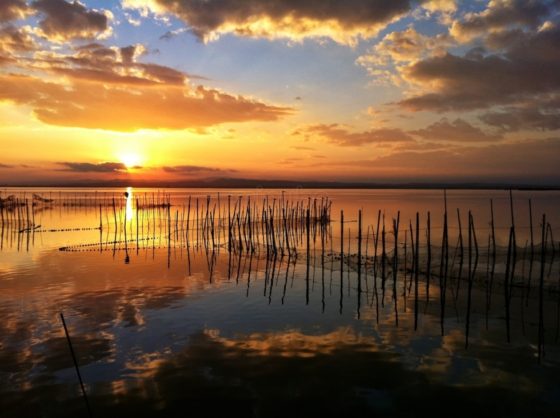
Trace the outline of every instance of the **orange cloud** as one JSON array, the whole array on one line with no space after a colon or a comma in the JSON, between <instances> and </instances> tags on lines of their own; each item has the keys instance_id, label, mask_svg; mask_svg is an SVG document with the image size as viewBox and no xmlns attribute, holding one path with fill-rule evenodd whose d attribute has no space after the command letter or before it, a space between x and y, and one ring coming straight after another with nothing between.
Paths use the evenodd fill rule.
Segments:
<instances>
[{"instance_id":1,"label":"orange cloud","mask_svg":"<svg viewBox=\"0 0 560 418\"><path fill-rule=\"evenodd\" d=\"M229 122L236 122L260 120L265 121L275 120L291 113L291 109L267 104L241 96L230 95L217 90L202 87L178 86L139 86L123 88L118 85L101 84L75 80L70 86L44 81L34 77L10 74L0 76L0 85L5 86L0 92L0 99L31 106L38 119L49 124L63 126L104 129L122 131L132 131L140 129L181 129L203 127Z\"/></svg>"}]
</instances>

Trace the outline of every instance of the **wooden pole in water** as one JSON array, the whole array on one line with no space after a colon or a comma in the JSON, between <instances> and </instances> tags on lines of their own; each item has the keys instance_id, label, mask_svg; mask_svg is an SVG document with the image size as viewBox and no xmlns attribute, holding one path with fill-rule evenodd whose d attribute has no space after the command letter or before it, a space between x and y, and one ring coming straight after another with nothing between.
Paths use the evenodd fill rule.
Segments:
<instances>
[{"instance_id":1,"label":"wooden pole in water","mask_svg":"<svg viewBox=\"0 0 560 418\"><path fill-rule=\"evenodd\" d=\"M196 221L195 225L196 231L196 245L198 248L199 238L199 202L197 197L196 200Z\"/></svg>"},{"instance_id":2,"label":"wooden pole in water","mask_svg":"<svg viewBox=\"0 0 560 418\"><path fill-rule=\"evenodd\" d=\"M393 269L393 285L394 305L395 319L397 328L399 324L398 312L397 299L397 289L398 267L398 238L400 218L400 210L397 213L397 219L393 221L394 229L394 246Z\"/></svg>"},{"instance_id":3,"label":"wooden pole in water","mask_svg":"<svg viewBox=\"0 0 560 418\"><path fill-rule=\"evenodd\" d=\"M462 231L462 226L460 212L459 208L457 208L457 214L459 233L459 237L460 253L461 265L462 265L464 257L464 245Z\"/></svg>"},{"instance_id":4,"label":"wooden pole in water","mask_svg":"<svg viewBox=\"0 0 560 418\"><path fill-rule=\"evenodd\" d=\"M232 231L231 216L231 197L232 196L228 195L228 251L232 252L231 251Z\"/></svg>"},{"instance_id":5,"label":"wooden pole in water","mask_svg":"<svg viewBox=\"0 0 560 418\"><path fill-rule=\"evenodd\" d=\"M190 222L191 202L191 197L189 194L187 213L186 227L185 236L187 248L189 245L189 232Z\"/></svg>"},{"instance_id":6,"label":"wooden pole in water","mask_svg":"<svg viewBox=\"0 0 560 418\"><path fill-rule=\"evenodd\" d=\"M339 309L339 313L342 314L343 304L343 276L344 254L344 215L343 210L341 210L340 219L341 229L340 234L341 232L340 243L340 296Z\"/></svg>"},{"instance_id":7,"label":"wooden pole in water","mask_svg":"<svg viewBox=\"0 0 560 418\"><path fill-rule=\"evenodd\" d=\"M362 251L362 210L359 210L358 213L358 273L360 273L360 268L362 261L362 255L361 257Z\"/></svg>"},{"instance_id":8,"label":"wooden pole in water","mask_svg":"<svg viewBox=\"0 0 560 418\"><path fill-rule=\"evenodd\" d=\"M513 255L514 265L515 263L517 253L516 236L515 228L514 209L513 198L512 191L510 188L509 192L510 198L511 222L513 234L513 241L512 239L513 245Z\"/></svg>"},{"instance_id":9,"label":"wooden pole in water","mask_svg":"<svg viewBox=\"0 0 560 418\"><path fill-rule=\"evenodd\" d=\"M510 294L509 285L510 267L512 256L513 234L513 229L514 228L510 227L506 265L504 285L505 308L506 322L506 334L508 344L510 341Z\"/></svg>"},{"instance_id":10,"label":"wooden pole in water","mask_svg":"<svg viewBox=\"0 0 560 418\"><path fill-rule=\"evenodd\" d=\"M377 255L379 239L379 235L381 216L381 211L379 208L378 212L377 223L375 235L374 240L374 279L376 282L377 270L377 262L378 258Z\"/></svg>"},{"instance_id":11,"label":"wooden pole in water","mask_svg":"<svg viewBox=\"0 0 560 418\"><path fill-rule=\"evenodd\" d=\"M167 205L167 233L168 231L167 238L167 247L168 269L170 266L171 246L171 220L170 209L170 205Z\"/></svg>"},{"instance_id":12,"label":"wooden pole in water","mask_svg":"<svg viewBox=\"0 0 560 418\"><path fill-rule=\"evenodd\" d=\"M465 349L469 348L468 347L470 326L470 316L472 296L472 288L474 277L472 262L472 254L474 225L472 215L470 210L468 213L468 290L467 311L466 318L465 341Z\"/></svg>"},{"instance_id":13,"label":"wooden pole in water","mask_svg":"<svg viewBox=\"0 0 560 418\"><path fill-rule=\"evenodd\" d=\"M431 272L431 260L432 256L431 245L431 222L430 213L428 210L427 215L427 257L426 280L426 303L429 303L430 284Z\"/></svg>"},{"instance_id":14,"label":"wooden pole in water","mask_svg":"<svg viewBox=\"0 0 560 418\"><path fill-rule=\"evenodd\" d=\"M115 201L114 196L112 200L112 205L114 217L115 231L117 227L117 219L116 212Z\"/></svg>"},{"instance_id":15,"label":"wooden pole in water","mask_svg":"<svg viewBox=\"0 0 560 418\"><path fill-rule=\"evenodd\" d=\"M382 307L384 306L385 284L386 276L385 271L386 273L386 242L385 219L385 215L383 215L382 228L382 233L381 231L382 239L382 245L381 266L381 270L382 292Z\"/></svg>"},{"instance_id":16,"label":"wooden pole in water","mask_svg":"<svg viewBox=\"0 0 560 418\"><path fill-rule=\"evenodd\" d=\"M306 305L310 304L309 303L309 281L310 259L310 208L308 207L306 211Z\"/></svg>"},{"instance_id":17,"label":"wooden pole in water","mask_svg":"<svg viewBox=\"0 0 560 418\"><path fill-rule=\"evenodd\" d=\"M529 201L529 210L530 230L530 235L531 255L531 261L533 260L534 252L534 244L533 225L532 207L532 203L530 198Z\"/></svg>"},{"instance_id":18,"label":"wooden pole in water","mask_svg":"<svg viewBox=\"0 0 560 418\"><path fill-rule=\"evenodd\" d=\"M139 251L139 200L140 199L136 198L136 252L138 255Z\"/></svg>"},{"instance_id":19,"label":"wooden pole in water","mask_svg":"<svg viewBox=\"0 0 560 418\"><path fill-rule=\"evenodd\" d=\"M361 293L362 292L361 283L361 277L362 255L361 257L362 251L362 212L361 208L358 212L358 244L357 267L358 291L357 311L358 319L360 318Z\"/></svg>"},{"instance_id":20,"label":"wooden pole in water","mask_svg":"<svg viewBox=\"0 0 560 418\"><path fill-rule=\"evenodd\" d=\"M415 292L415 316L414 329L417 330L418 324L418 298L419 288L418 290L419 282L419 240L420 242L419 235L419 211L416 214L416 239L415 243L416 247L415 254L415 268L414 273L415 289L414 294Z\"/></svg>"},{"instance_id":21,"label":"wooden pole in water","mask_svg":"<svg viewBox=\"0 0 560 418\"><path fill-rule=\"evenodd\" d=\"M85 388L83 382L76 357L72 344L66 324L64 317L61 311L60 316L63 326L68 344L79 381L83 397L85 402L89 417L92 418L93 416Z\"/></svg>"},{"instance_id":22,"label":"wooden pole in water","mask_svg":"<svg viewBox=\"0 0 560 418\"><path fill-rule=\"evenodd\" d=\"M448 267L448 223L447 200L446 190L444 188L444 220L442 238L442 243L440 263L440 324L441 334L443 337L444 333L445 308L446 298L446 290Z\"/></svg>"},{"instance_id":23,"label":"wooden pole in water","mask_svg":"<svg viewBox=\"0 0 560 418\"><path fill-rule=\"evenodd\" d=\"M541 266L540 270L539 293L539 317L538 340L538 362L540 363L544 354L544 296L543 292L544 286L544 273L546 257L546 240L547 242L546 233L546 216L544 213L542 218L541 249Z\"/></svg>"}]
</instances>

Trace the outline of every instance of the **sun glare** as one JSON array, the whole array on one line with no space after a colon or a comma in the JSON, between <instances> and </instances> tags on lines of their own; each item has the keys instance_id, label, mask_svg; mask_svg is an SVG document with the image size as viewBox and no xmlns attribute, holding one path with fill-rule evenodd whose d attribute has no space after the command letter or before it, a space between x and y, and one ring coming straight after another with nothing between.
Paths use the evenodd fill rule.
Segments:
<instances>
[{"instance_id":1,"label":"sun glare","mask_svg":"<svg viewBox=\"0 0 560 418\"><path fill-rule=\"evenodd\" d=\"M125 165L127 169L130 169L138 166L141 164L142 160L141 156L135 153L132 153L128 152L130 153L121 154L119 158L120 158L121 162Z\"/></svg>"}]
</instances>

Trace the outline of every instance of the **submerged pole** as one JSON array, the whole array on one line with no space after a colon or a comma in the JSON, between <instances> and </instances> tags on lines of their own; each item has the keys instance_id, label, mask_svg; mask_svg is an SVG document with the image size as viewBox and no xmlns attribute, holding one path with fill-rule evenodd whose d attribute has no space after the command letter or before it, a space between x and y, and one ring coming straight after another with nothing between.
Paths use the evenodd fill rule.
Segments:
<instances>
[{"instance_id":1,"label":"submerged pole","mask_svg":"<svg viewBox=\"0 0 560 418\"><path fill-rule=\"evenodd\" d=\"M63 326L71 354L76 371L80 385L83 397L85 402L89 417L92 418L93 416L87 395L79 368L74 350L72 344L66 324L64 317L61 311L60 316Z\"/></svg>"}]
</instances>

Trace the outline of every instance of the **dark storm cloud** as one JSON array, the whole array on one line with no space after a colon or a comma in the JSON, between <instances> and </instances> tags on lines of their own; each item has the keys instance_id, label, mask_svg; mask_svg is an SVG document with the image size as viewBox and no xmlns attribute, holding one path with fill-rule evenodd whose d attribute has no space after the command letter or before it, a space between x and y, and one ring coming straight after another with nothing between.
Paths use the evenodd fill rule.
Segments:
<instances>
[{"instance_id":1,"label":"dark storm cloud","mask_svg":"<svg viewBox=\"0 0 560 418\"><path fill-rule=\"evenodd\" d=\"M48 38L59 40L67 40L77 38L94 38L106 31L109 27L109 17L103 12L89 9L80 3L76 1L70 3L64 0L38 0L32 3L32 7L41 13L43 18L38 24Z\"/></svg>"},{"instance_id":2,"label":"dark storm cloud","mask_svg":"<svg viewBox=\"0 0 560 418\"><path fill-rule=\"evenodd\" d=\"M302 1L298 0L156 0L157 4L165 10L174 14L186 22L190 27L193 33L201 39L207 39L219 33L231 32L241 36L284 37L299 39L308 36L327 36L342 42L347 38L372 35L387 24L411 10L414 2L407 0L384 1L380 0L337 0L333 1L315 0Z\"/></svg>"}]
</instances>

